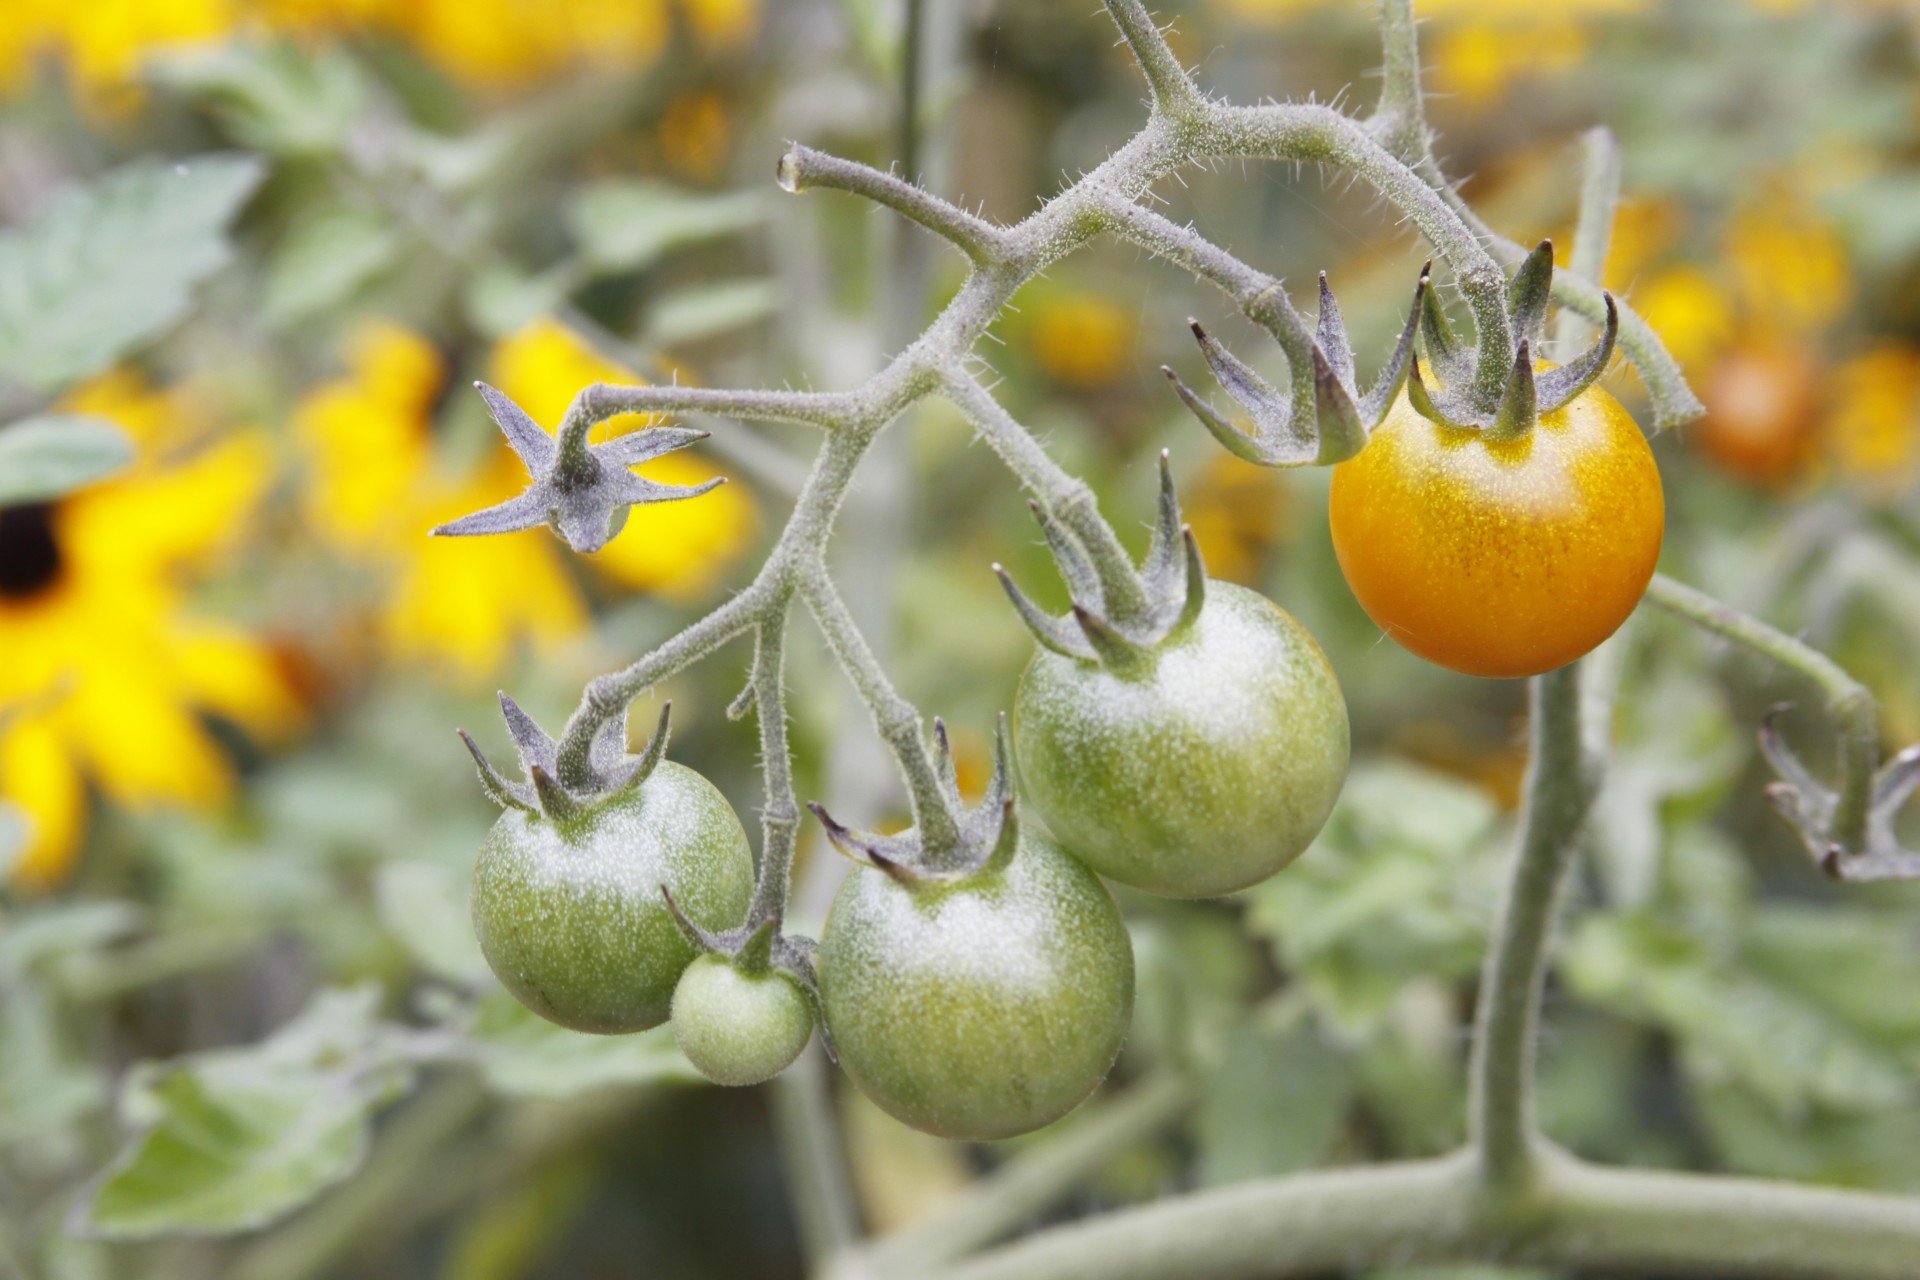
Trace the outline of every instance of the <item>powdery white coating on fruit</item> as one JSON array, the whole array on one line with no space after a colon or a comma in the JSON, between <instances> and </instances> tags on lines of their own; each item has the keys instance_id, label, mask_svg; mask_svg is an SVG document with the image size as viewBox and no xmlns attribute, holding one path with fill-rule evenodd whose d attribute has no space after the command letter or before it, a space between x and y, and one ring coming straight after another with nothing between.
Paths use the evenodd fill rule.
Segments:
<instances>
[{"instance_id":1,"label":"powdery white coating on fruit","mask_svg":"<svg viewBox=\"0 0 1920 1280\"><path fill-rule=\"evenodd\" d=\"M955 884L906 887L878 870L863 867L850 874L835 900L821 942L821 979L827 1019L843 1067L866 1095L896 1118L926 1132L954 1139L991 1140L1032 1131L1066 1114L1100 1084L1118 1054L1131 1018L1135 973L1130 941L1113 899L1100 880L1040 833L1025 832L1005 869L984 871Z\"/></svg>"},{"instance_id":2,"label":"powdery white coating on fruit","mask_svg":"<svg viewBox=\"0 0 1920 1280\"><path fill-rule=\"evenodd\" d=\"M770 1079L791 1064L806 1046L815 1026L810 1000L793 981L772 971L749 976L723 957L710 954L696 959L681 976L673 997L671 1022L678 1045L693 1066L714 1084L745 1087Z\"/></svg>"},{"instance_id":3,"label":"powdery white coating on fruit","mask_svg":"<svg viewBox=\"0 0 1920 1280\"><path fill-rule=\"evenodd\" d=\"M641 783L565 832L544 817L510 808L497 820L482 846L473 878L471 905L476 934L490 966L506 987L530 1009L563 1026L596 1034L641 1031L666 1021L676 981L698 954L665 907L659 886L666 884L688 916L710 930L732 928L744 918L752 893L753 864L745 832L723 795L699 773L665 760Z\"/></svg>"},{"instance_id":4,"label":"powdery white coating on fruit","mask_svg":"<svg viewBox=\"0 0 1920 1280\"><path fill-rule=\"evenodd\" d=\"M1212 897L1243 889L1275 874L1303 851L1324 824L1344 780L1349 750L1349 720L1336 677L1315 640L1289 615L1253 591L1210 579L1203 610L1189 633L1159 652L1151 673L1125 678L1098 664L1040 650L1021 679L1015 702L1015 751L1027 797L1065 848L1096 870L1120 882L1170 897Z\"/></svg>"}]
</instances>

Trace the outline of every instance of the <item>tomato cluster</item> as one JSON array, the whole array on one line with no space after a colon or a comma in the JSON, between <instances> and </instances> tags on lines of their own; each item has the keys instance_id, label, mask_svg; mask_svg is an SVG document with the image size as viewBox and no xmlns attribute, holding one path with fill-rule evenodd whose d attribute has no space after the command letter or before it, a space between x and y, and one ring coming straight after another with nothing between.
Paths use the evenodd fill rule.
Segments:
<instances>
[{"instance_id":1,"label":"tomato cluster","mask_svg":"<svg viewBox=\"0 0 1920 1280\"><path fill-rule=\"evenodd\" d=\"M943 807L950 821L884 836L850 830L814 807L833 843L860 863L840 887L818 945L779 935L777 910L749 914L756 874L738 817L705 778L661 758L665 727L637 763L604 742L570 789L555 781L556 746L506 703L530 781L508 784L481 761L488 787L507 807L483 846L473 884L474 925L494 972L527 1005L563 1026L608 1034L669 1022L689 1062L717 1084L753 1085L785 1069L819 1029L852 1081L886 1112L925 1132L968 1141L1007 1138L1051 1123L1096 1089L1118 1056L1132 1016L1135 960L1126 924L1103 879L1172 898L1220 897L1258 883L1294 861L1316 837L1343 786L1350 744L1346 704L1325 654L1296 620L1255 592L1208 578L1162 455L1160 515L1144 567L1097 570L1089 547L1034 508L1074 598L1069 615L1050 617L1001 577L1039 646L1017 685L1011 735L1003 718L992 785L976 807L962 802L943 727L936 721L940 795L915 800ZM1613 398L1591 386L1612 348L1613 327L1575 374L1543 373L1537 402L1525 341L1517 346L1513 391L1483 426L1453 416L1483 411L1424 389L1416 364L1407 395L1376 400L1381 425L1332 478L1331 523L1337 557L1360 603L1399 643L1437 663L1486 677L1533 674L1579 658L1613 631L1640 600L1660 548L1664 512L1659 477L1641 433Z\"/></svg>"}]
</instances>

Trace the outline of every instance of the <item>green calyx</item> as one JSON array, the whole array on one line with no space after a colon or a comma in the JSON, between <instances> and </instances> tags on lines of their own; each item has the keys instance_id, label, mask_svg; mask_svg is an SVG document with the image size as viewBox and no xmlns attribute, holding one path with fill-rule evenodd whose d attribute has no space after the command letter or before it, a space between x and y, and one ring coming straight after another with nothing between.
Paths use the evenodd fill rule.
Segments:
<instances>
[{"instance_id":1,"label":"green calyx","mask_svg":"<svg viewBox=\"0 0 1920 1280\"><path fill-rule=\"evenodd\" d=\"M1002 712L996 725L994 767L987 791L979 805L967 808L959 791L957 773L944 721L937 717L934 722L935 762L948 810L959 816L956 835L950 845L932 846L916 827L888 835L852 829L838 822L818 802L808 802L835 848L845 855L884 874L910 888L931 888L958 883L981 873L1001 869L1012 856L1019 840L1019 820L1016 812L1006 714Z\"/></svg>"},{"instance_id":2,"label":"green calyx","mask_svg":"<svg viewBox=\"0 0 1920 1280\"><path fill-rule=\"evenodd\" d=\"M1151 671L1156 650L1179 639L1198 617L1205 599L1206 571L1190 527L1182 522L1167 450L1160 454L1160 493L1157 518L1146 559L1138 575L1145 606L1124 612L1109 607L1107 596L1083 546L1035 503L1030 503L1071 595L1069 614L1057 619L1044 612L1016 586L1002 565L992 566L1020 617L1042 646L1064 656L1100 664L1120 674L1144 674Z\"/></svg>"},{"instance_id":3,"label":"green calyx","mask_svg":"<svg viewBox=\"0 0 1920 1280\"><path fill-rule=\"evenodd\" d=\"M571 775L560 767L558 744L505 692L498 694L504 717L521 762L526 781L510 781L497 770L463 729L457 732L478 766L481 784L487 795L499 805L543 816L564 831L578 826L603 806L640 785L664 757L669 738L671 702L663 705L657 727L640 755L628 754L625 710L603 722L594 735L585 768Z\"/></svg>"},{"instance_id":4,"label":"green calyx","mask_svg":"<svg viewBox=\"0 0 1920 1280\"><path fill-rule=\"evenodd\" d=\"M1428 419L1456 428L1480 431L1489 440L1516 440L1531 431L1542 415L1556 411L1594 384L1606 370L1618 337L1618 308L1610 292L1602 294L1607 315L1601 334L1585 352L1562 366L1536 370L1534 356L1541 344L1554 270L1551 241L1544 240L1525 258L1508 287L1508 307L1515 343L1508 372L1497 400L1478 400L1470 390L1477 382L1476 356L1455 337L1430 290L1421 309L1420 328L1426 359L1443 384L1431 387L1423 376L1417 355L1410 365L1407 392L1413 408Z\"/></svg>"},{"instance_id":5,"label":"green calyx","mask_svg":"<svg viewBox=\"0 0 1920 1280\"><path fill-rule=\"evenodd\" d=\"M1353 349L1342 314L1323 271L1320 276L1317 326L1310 336L1282 296L1273 314L1288 318L1296 344L1306 346L1310 367L1301 367L1294 389L1278 389L1237 358L1192 318L1187 321L1215 381L1250 418L1252 432L1242 430L1186 385L1171 367L1161 366L1180 399L1215 439L1240 459L1271 467L1332 465L1357 454L1391 406L1408 372L1424 302L1431 296L1428 262L1421 270L1405 325L1387 362L1369 388L1359 387Z\"/></svg>"}]
</instances>

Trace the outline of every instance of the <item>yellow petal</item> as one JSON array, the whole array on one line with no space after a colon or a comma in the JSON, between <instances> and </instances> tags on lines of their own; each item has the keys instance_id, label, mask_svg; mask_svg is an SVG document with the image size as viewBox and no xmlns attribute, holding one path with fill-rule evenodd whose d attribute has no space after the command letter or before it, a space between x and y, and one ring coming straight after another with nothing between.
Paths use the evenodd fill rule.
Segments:
<instances>
[{"instance_id":1,"label":"yellow petal","mask_svg":"<svg viewBox=\"0 0 1920 1280\"><path fill-rule=\"evenodd\" d=\"M282 667L268 644L236 628L217 623L181 621L172 626L169 637L180 687L195 706L223 715L267 740L281 740L301 723L304 712Z\"/></svg>"},{"instance_id":2,"label":"yellow petal","mask_svg":"<svg viewBox=\"0 0 1920 1280\"><path fill-rule=\"evenodd\" d=\"M0 730L0 797L17 808L28 822L27 843L14 867L13 880L30 888L51 888L66 877L78 851L86 817L86 798L82 780L46 715L23 715Z\"/></svg>"}]
</instances>

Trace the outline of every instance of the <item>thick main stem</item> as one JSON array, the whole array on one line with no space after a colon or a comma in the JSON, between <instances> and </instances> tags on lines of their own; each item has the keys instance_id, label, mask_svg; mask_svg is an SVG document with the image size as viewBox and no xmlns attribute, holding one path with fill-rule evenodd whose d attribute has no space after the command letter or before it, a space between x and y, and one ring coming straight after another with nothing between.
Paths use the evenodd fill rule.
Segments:
<instances>
[{"instance_id":1,"label":"thick main stem","mask_svg":"<svg viewBox=\"0 0 1920 1280\"><path fill-rule=\"evenodd\" d=\"M1170 1200L1053 1230L929 1276L925 1280L1295 1280L1388 1267L1475 1265L1739 1280L1910 1280L1920 1273L1920 1200L1741 1179L1603 1169L1555 1155L1545 1163L1539 1189L1521 1218L1489 1200L1474 1159L1461 1156L1263 1180Z\"/></svg>"},{"instance_id":2,"label":"thick main stem","mask_svg":"<svg viewBox=\"0 0 1920 1280\"><path fill-rule=\"evenodd\" d=\"M1521 832L1480 987L1470 1078L1470 1140L1489 1186L1520 1190L1534 1171L1538 1139L1533 1110L1533 1080L1548 947L1561 889L1593 790L1580 727L1580 690L1577 665L1569 665L1530 681L1530 762Z\"/></svg>"}]
</instances>

